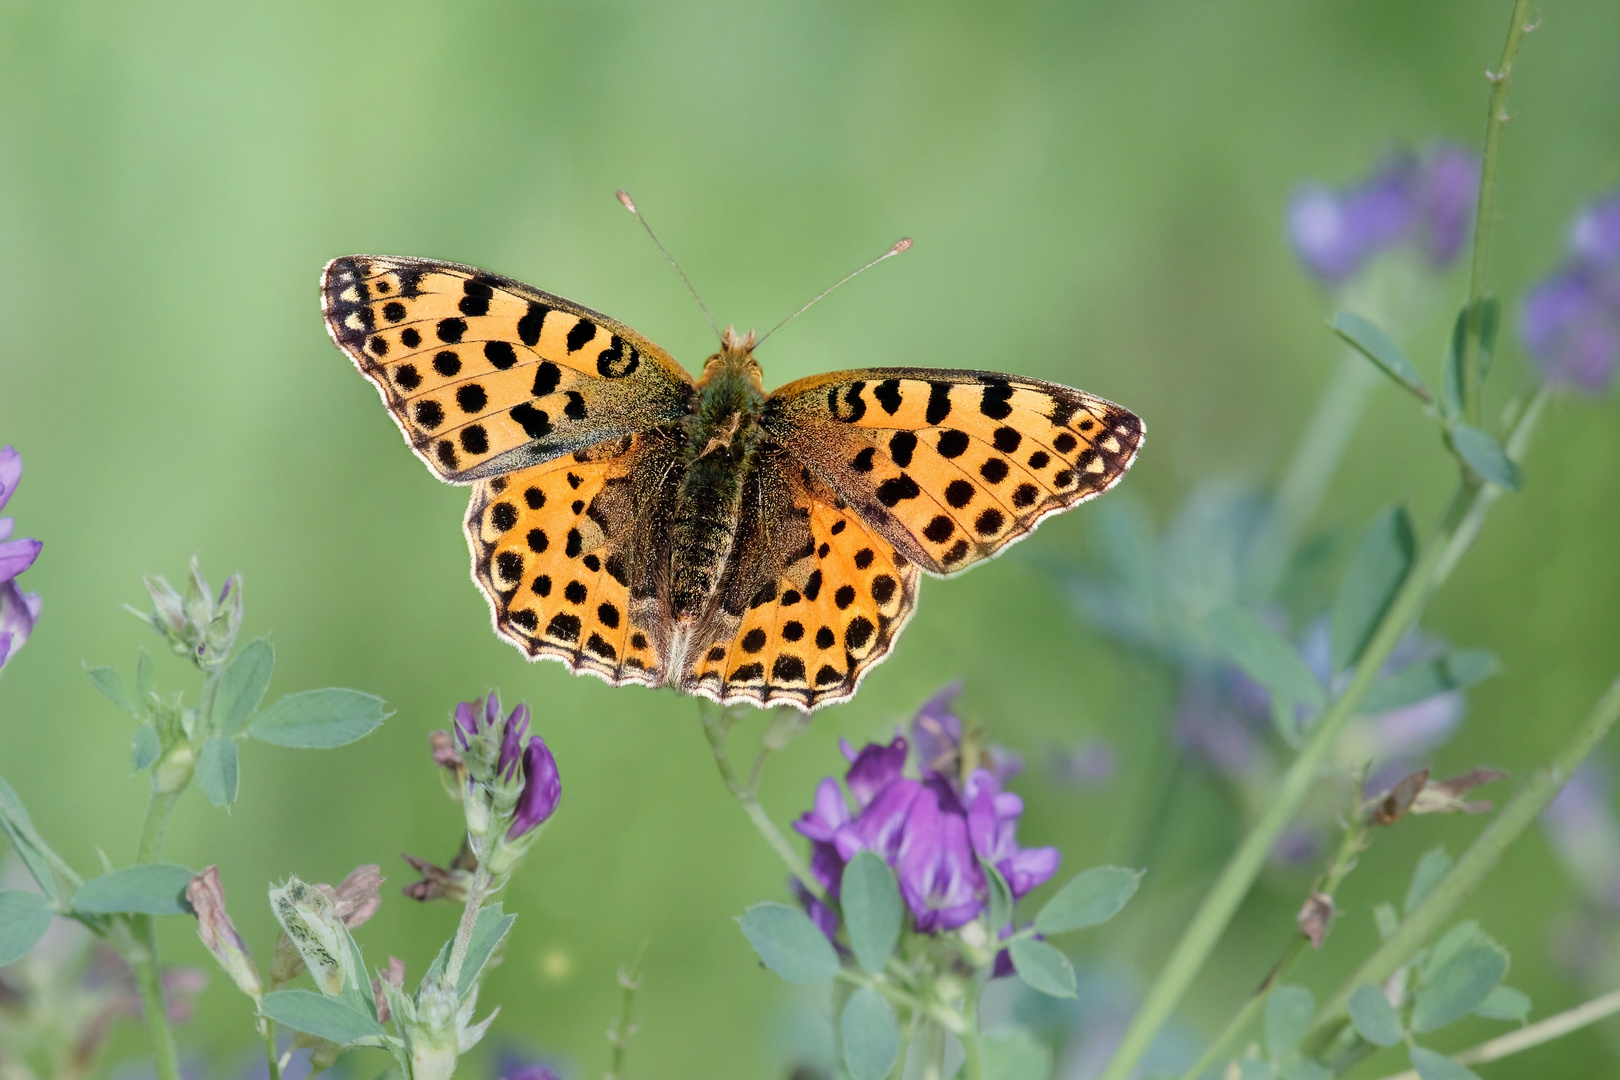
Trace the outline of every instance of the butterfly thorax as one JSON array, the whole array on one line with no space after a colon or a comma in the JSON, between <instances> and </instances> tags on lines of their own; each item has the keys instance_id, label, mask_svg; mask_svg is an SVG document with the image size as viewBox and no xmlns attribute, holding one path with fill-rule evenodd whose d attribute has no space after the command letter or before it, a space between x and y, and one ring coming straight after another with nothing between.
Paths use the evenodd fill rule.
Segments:
<instances>
[{"instance_id":1,"label":"butterfly thorax","mask_svg":"<svg viewBox=\"0 0 1620 1080\"><path fill-rule=\"evenodd\" d=\"M757 423L765 401L759 364L752 354L754 334L738 337L728 327L720 352L708 359L693 399L693 411L681 422L685 438L680 457L681 479L676 499L671 554L671 605L677 618L693 617L711 597L731 548L745 481L754 463L762 436Z\"/></svg>"}]
</instances>

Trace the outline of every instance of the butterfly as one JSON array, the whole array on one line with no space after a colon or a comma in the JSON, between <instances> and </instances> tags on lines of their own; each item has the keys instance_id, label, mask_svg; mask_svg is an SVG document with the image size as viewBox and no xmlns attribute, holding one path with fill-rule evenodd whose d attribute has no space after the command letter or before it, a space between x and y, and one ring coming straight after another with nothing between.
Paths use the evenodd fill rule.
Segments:
<instances>
[{"instance_id":1,"label":"butterfly","mask_svg":"<svg viewBox=\"0 0 1620 1080\"><path fill-rule=\"evenodd\" d=\"M413 450L442 481L473 487L465 524L475 580L490 603L495 630L533 659L550 658L614 684L666 685L722 703L788 704L805 711L851 698L867 671L886 656L915 606L920 575L953 576L1029 534L1040 520L1107 491L1130 467L1143 441L1143 421L1118 405L1062 385L984 371L894 367L817 374L766 393L752 335L727 330L696 381L660 347L627 326L569 300L473 267L418 258L352 255L328 263L322 278L323 314L332 338L376 388Z\"/></svg>"}]
</instances>

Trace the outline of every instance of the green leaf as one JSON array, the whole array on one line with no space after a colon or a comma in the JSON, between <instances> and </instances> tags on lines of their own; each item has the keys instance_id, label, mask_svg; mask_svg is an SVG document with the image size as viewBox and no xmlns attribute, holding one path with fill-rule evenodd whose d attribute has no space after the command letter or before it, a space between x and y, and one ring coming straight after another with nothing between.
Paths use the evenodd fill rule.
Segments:
<instances>
[{"instance_id":1,"label":"green leaf","mask_svg":"<svg viewBox=\"0 0 1620 1080\"><path fill-rule=\"evenodd\" d=\"M1088 869L1070 881L1040 909L1035 918L1035 927L1041 934L1049 936L1098 925L1114 917L1137 892L1143 871L1110 866Z\"/></svg>"},{"instance_id":2,"label":"green leaf","mask_svg":"<svg viewBox=\"0 0 1620 1080\"><path fill-rule=\"evenodd\" d=\"M1473 945L1448 960L1428 977L1418 991L1411 1015L1411 1028L1420 1034L1434 1031L1466 1015L1482 1003L1506 974L1509 959L1501 949L1488 945Z\"/></svg>"},{"instance_id":3,"label":"green leaf","mask_svg":"<svg viewBox=\"0 0 1620 1080\"><path fill-rule=\"evenodd\" d=\"M1009 947L1010 956L1016 973L1031 988L1053 997L1072 998L1076 996L1076 979L1071 963L1063 953L1050 945L1027 938L1016 938Z\"/></svg>"},{"instance_id":4,"label":"green leaf","mask_svg":"<svg viewBox=\"0 0 1620 1080\"><path fill-rule=\"evenodd\" d=\"M1520 469L1493 436L1477 428L1466 424L1459 423L1453 426L1450 435L1453 447L1470 468L1482 478L1500 487L1516 491L1521 487L1522 479Z\"/></svg>"},{"instance_id":5,"label":"green leaf","mask_svg":"<svg viewBox=\"0 0 1620 1080\"><path fill-rule=\"evenodd\" d=\"M131 744L131 759L133 768L138 772L150 767L158 758L161 752L161 741L155 726L149 722L143 722L136 727Z\"/></svg>"},{"instance_id":6,"label":"green leaf","mask_svg":"<svg viewBox=\"0 0 1620 1080\"><path fill-rule=\"evenodd\" d=\"M840 1030L845 1063L852 1080L881 1080L889 1074L898 1056L900 1041L899 1028L889 1003L874 989L864 986L855 990L843 1008L840 1021Z\"/></svg>"},{"instance_id":7,"label":"green leaf","mask_svg":"<svg viewBox=\"0 0 1620 1080\"><path fill-rule=\"evenodd\" d=\"M1400 923L1400 918L1393 905L1386 903L1378 903L1374 908L1375 923L1381 940L1386 941L1396 932Z\"/></svg>"},{"instance_id":8,"label":"green leaf","mask_svg":"<svg viewBox=\"0 0 1620 1080\"><path fill-rule=\"evenodd\" d=\"M260 741L281 746L318 749L338 747L358 740L377 728L391 713L381 698L352 690L335 688L302 692L284 697L254 716L248 730L250 735Z\"/></svg>"},{"instance_id":9,"label":"green leaf","mask_svg":"<svg viewBox=\"0 0 1620 1080\"><path fill-rule=\"evenodd\" d=\"M1268 1052L1273 1059L1285 1058L1294 1053L1309 1027L1316 1008L1315 998L1308 989L1294 985L1284 985L1272 991L1267 1001L1264 1020L1265 1042Z\"/></svg>"},{"instance_id":10,"label":"green leaf","mask_svg":"<svg viewBox=\"0 0 1620 1080\"><path fill-rule=\"evenodd\" d=\"M1453 958L1468 948L1475 946L1490 946L1493 942L1481 931L1477 920L1465 920L1455 926L1442 936L1436 944L1427 950L1420 964L1420 981L1425 981Z\"/></svg>"},{"instance_id":11,"label":"green leaf","mask_svg":"<svg viewBox=\"0 0 1620 1080\"><path fill-rule=\"evenodd\" d=\"M190 913L191 909L185 898L186 888L194 874L190 869L176 864L149 863L114 871L86 881L72 896L71 905L76 911L97 914L132 913L155 915L174 915Z\"/></svg>"},{"instance_id":12,"label":"green leaf","mask_svg":"<svg viewBox=\"0 0 1620 1080\"><path fill-rule=\"evenodd\" d=\"M238 747L234 739L216 733L206 740L197 762L195 776L203 793L215 807L228 807L236 801L239 777Z\"/></svg>"},{"instance_id":13,"label":"green leaf","mask_svg":"<svg viewBox=\"0 0 1620 1080\"><path fill-rule=\"evenodd\" d=\"M1350 312L1335 313L1330 325L1340 337L1370 360L1394 380L1427 404L1432 400L1431 395L1413 363L1385 332L1370 320Z\"/></svg>"},{"instance_id":14,"label":"green leaf","mask_svg":"<svg viewBox=\"0 0 1620 1080\"><path fill-rule=\"evenodd\" d=\"M1275 1080L1276 1073L1270 1062L1256 1055L1252 1053L1238 1062L1238 1080Z\"/></svg>"},{"instance_id":15,"label":"green leaf","mask_svg":"<svg viewBox=\"0 0 1620 1080\"><path fill-rule=\"evenodd\" d=\"M987 917L991 930L998 934L1011 923L1015 903L1005 878L995 866L981 857L978 861L987 881L989 890L989 901L987 907Z\"/></svg>"},{"instance_id":16,"label":"green leaf","mask_svg":"<svg viewBox=\"0 0 1620 1080\"><path fill-rule=\"evenodd\" d=\"M1205 628L1215 645L1226 653L1253 679L1282 697L1319 709L1325 705L1325 695L1319 682L1291 645L1252 614L1239 608L1227 606L1217 609L1205 620Z\"/></svg>"},{"instance_id":17,"label":"green leaf","mask_svg":"<svg viewBox=\"0 0 1620 1080\"><path fill-rule=\"evenodd\" d=\"M54 916L51 901L42 894L21 890L0 890L0 966L11 964L25 955L47 933Z\"/></svg>"},{"instance_id":18,"label":"green leaf","mask_svg":"<svg viewBox=\"0 0 1620 1080\"><path fill-rule=\"evenodd\" d=\"M1409 914L1421 903L1450 869L1454 861L1442 844L1430 850L1421 857L1416 867L1402 909Z\"/></svg>"},{"instance_id":19,"label":"green leaf","mask_svg":"<svg viewBox=\"0 0 1620 1080\"><path fill-rule=\"evenodd\" d=\"M457 995L463 999L472 988L483 969L514 923L516 916L504 914L502 903L483 907L478 914L457 984Z\"/></svg>"},{"instance_id":20,"label":"green leaf","mask_svg":"<svg viewBox=\"0 0 1620 1080\"><path fill-rule=\"evenodd\" d=\"M1361 708L1364 713L1384 712L1431 699L1438 695L1467 688L1500 672L1503 668L1500 660L1488 650L1472 649L1452 651L1429 660L1408 665L1392 676L1376 682L1364 698Z\"/></svg>"},{"instance_id":21,"label":"green leaf","mask_svg":"<svg viewBox=\"0 0 1620 1080\"><path fill-rule=\"evenodd\" d=\"M1526 1022L1532 1007L1531 999L1527 994L1514 988L1499 984L1473 1011L1482 1018L1511 1021L1522 1023Z\"/></svg>"},{"instance_id":22,"label":"green leaf","mask_svg":"<svg viewBox=\"0 0 1620 1080\"><path fill-rule=\"evenodd\" d=\"M840 969L836 952L821 931L801 910L779 903L767 902L754 905L738 920L743 933L767 968L788 982L804 984L831 978Z\"/></svg>"},{"instance_id":23,"label":"green leaf","mask_svg":"<svg viewBox=\"0 0 1620 1080\"><path fill-rule=\"evenodd\" d=\"M1330 630L1330 660L1333 672L1343 671L1358 661L1410 569L1416 549L1414 530L1406 509L1396 506L1382 511L1367 528L1340 584L1339 592L1331 613Z\"/></svg>"},{"instance_id":24,"label":"green leaf","mask_svg":"<svg viewBox=\"0 0 1620 1080\"><path fill-rule=\"evenodd\" d=\"M985 1080L1050 1080L1053 1064L1052 1052L1049 1047L1024 1027L1010 1027L991 1032L982 1037L980 1043L982 1074Z\"/></svg>"},{"instance_id":25,"label":"green leaf","mask_svg":"<svg viewBox=\"0 0 1620 1080\"><path fill-rule=\"evenodd\" d=\"M1414 1046L1409 1051L1410 1060L1422 1080L1481 1080L1477 1074L1445 1055L1422 1047Z\"/></svg>"},{"instance_id":26,"label":"green leaf","mask_svg":"<svg viewBox=\"0 0 1620 1080\"><path fill-rule=\"evenodd\" d=\"M37 834L26 810L16 792L4 779L0 777L0 828L46 896L54 902L59 894L49 855L49 848Z\"/></svg>"},{"instance_id":27,"label":"green leaf","mask_svg":"<svg viewBox=\"0 0 1620 1080\"><path fill-rule=\"evenodd\" d=\"M1367 1041L1382 1047L1392 1046L1403 1040L1404 1033L1400 1015L1378 987L1363 984L1355 989L1348 1000L1348 1010L1355 1028Z\"/></svg>"},{"instance_id":28,"label":"green leaf","mask_svg":"<svg viewBox=\"0 0 1620 1080\"><path fill-rule=\"evenodd\" d=\"M840 899L844 923L855 955L862 968L871 975L881 972L899 939L902 921L901 899L893 871L876 852L862 850L845 867L840 887Z\"/></svg>"},{"instance_id":29,"label":"green leaf","mask_svg":"<svg viewBox=\"0 0 1620 1080\"><path fill-rule=\"evenodd\" d=\"M1463 382L1461 373L1467 324L1468 307L1466 303L1456 317L1443 364L1443 377L1441 401L1441 414L1449 420L1454 420L1463 414L1462 388Z\"/></svg>"},{"instance_id":30,"label":"green leaf","mask_svg":"<svg viewBox=\"0 0 1620 1080\"><path fill-rule=\"evenodd\" d=\"M85 669L93 685L119 708L138 718L140 713L135 700L131 698L121 678L113 668L106 666L98 666Z\"/></svg>"},{"instance_id":31,"label":"green leaf","mask_svg":"<svg viewBox=\"0 0 1620 1080\"><path fill-rule=\"evenodd\" d=\"M136 699L141 710L145 712L148 708L154 689L153 668L151 658L142 652L137 656L136 671L136 685L135 689Z\"/></svg>"},{"instance_id":32,"label":"green leaf","mask_svg":"<svg viewBox=\"0 0 1620 1080\"><path fill-rule=\"evenodd\" d=\"M223 672L216 690L213 709L214 731L228 736L238 735L261 704L272 675L275 661L274 651L268 639L261 637L251 642L238 652Z\"/></svg>"},{"instance_id":33,"label":"green leaf","mask_svg":"<svg viewBox=\"0 0 1620 1080\"><path fill-rule=\"evenodd\" d=\"M1478 350L1479 377L1482 386L1488 375L1492 363L1497 335L1499 330L1501 306L1499 300L1493 296L1487 296L1478 301L1480 309L1480 338Z\"/></svg>"},{"instance_id":34,"label":"green leaf","mask_svg":"<svg viewBox=\"0 0 1620 1080\"><path fill-rule=\"evenodd\" d=\"M314 991L295 989L265 993L260 1010L271 1019L290 1028L342 1045L361 1043L380 1045L387 1032L375 1019L342 999L327 997Z\"/></svg>"}]
</instances>

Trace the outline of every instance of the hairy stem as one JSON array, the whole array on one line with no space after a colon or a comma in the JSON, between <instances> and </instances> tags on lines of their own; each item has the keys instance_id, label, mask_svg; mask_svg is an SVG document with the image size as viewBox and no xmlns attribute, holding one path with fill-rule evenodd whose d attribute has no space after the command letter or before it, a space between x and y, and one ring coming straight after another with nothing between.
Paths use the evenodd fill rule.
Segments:
<instances>
[{"instance_id":1,"label":"hairy stem","mask_svg":"<svg viewBox=\"0 0 1620 1080\"><path fill-rule=\"evenodd\" d=\"M479 912L490 888L492 876L487 868L487 851L478 857L478 865L468 891L463 913L444 973L445 984L452 988L456 988L467 955Z\"/></svg>"},{"instance_id":2,"label":"hairy stem","mask_svg":"<svg viewBox=\"0 0 1620 1080\"><path fill-rule=\"evenodd\" d=\"M1307 1054L1320 1052L1344 1026L1348 1018L1347 1002L1354 989L1364 984L1379 985L1410 959L1441 927L1459 905L1486 876L1509 845L1534 822L1584 760L1620 718L1620 678L1616 680L1548 765L1535 773L1518 793L1510 800L1400 926L1341 987L1319 1014L1303 1044Z\"/></svg>"},{"instance_id":3,"label":"hairy stem","mask_svg":"<svg viewBox=\"0 0 1620 1080\"><path fill-rule=\"evenodd\" d=\"M142 1005L143 1017L151 1042L154 1062L159 1080L181 1080L176 1044L169 1021L158 956L155 925L150 915L130 916L131 929L135 945L124 957L134 976Z\"/></svg>"},{"instance_id":4,"label":"hairy stem","mask_svg":"<svg viewBox=\"0 0 1620 1080\"><path fill-rule=\"evenodd\" d=\"M632 1011L635 995L640 986L640 968L645 949L643 944L642 952L628 969L621 967L617 978L623 991L620 1017L609 1027L610 1056L608 1069L604 1075L604 1080L622 1080L626 1053L630 1038L635 1029L632 1020Z\"/></svg>"}]
</instances>

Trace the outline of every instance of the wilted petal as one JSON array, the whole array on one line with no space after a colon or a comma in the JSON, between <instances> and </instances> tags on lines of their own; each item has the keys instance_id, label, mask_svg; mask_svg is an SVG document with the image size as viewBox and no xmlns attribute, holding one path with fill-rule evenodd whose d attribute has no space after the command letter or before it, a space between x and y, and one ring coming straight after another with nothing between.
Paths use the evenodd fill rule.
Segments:
<instances>
[{"instance_id":1,"label":"wilted petal","mask_svg":"<svg viewBox=\"0 0 1620 1080\"><path fill-rule=\"evenodd\" d=\"M365 864L351 871L335 889L331 885L321 884L316 886L332 900L339 916L351 930L361 925L374 915L380 906L380 885L387 880L380 873L380 866L376 864Z\"/></svg>"},{"instance_id":2,"label":"wilted petal","mask_svg":"<svg viewBox=\"0 0 1620 1080\"><path fill-rule=\"evenodd\" d=\"M1296 923L1302 934L1307 938L1314 949L1320 950L1330 927L1335 911L1332 897L1320 892L1312 892L1307 898L1296 918Z\"/></svg>"},{"instance_id":3,"label":"wilted petal","mask_svg":"<svg viewBox=\"0 0 1620 1080\"><path fill-rule=\"evenodd\" d=\"M203 943L234 982L243 992L258 1001L262 994L262 985L248 946L237 931L227 911L225 897L216 866L210 866L191 880L186 889L187 900L198 920L198 934Z\"/></svg>"},{"instance_id":4,"label":"wilted petal","mask_svg":"<svg viewBox=\"0 0 1620 1080\"><path fill-rule=\"evenodd\" d=\"M396 957L390 955L388 967L385 971L381 971L372 979L372 989L377 1010L379 1023L388 1024L391 1019L391 1010L386 993L383 987L384 982L396 989L402 988L405 974L405 962Z\"/></svg>"}]
</instances>

